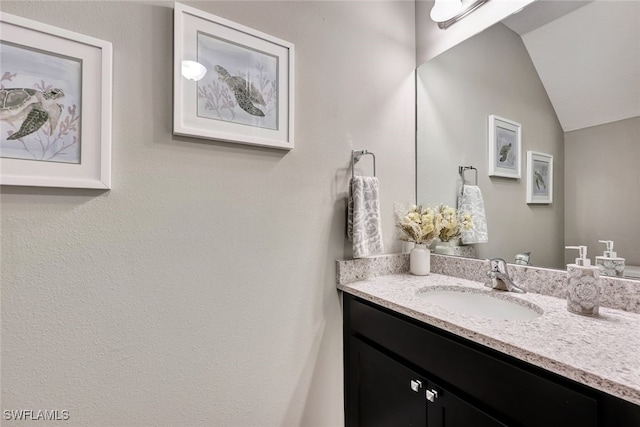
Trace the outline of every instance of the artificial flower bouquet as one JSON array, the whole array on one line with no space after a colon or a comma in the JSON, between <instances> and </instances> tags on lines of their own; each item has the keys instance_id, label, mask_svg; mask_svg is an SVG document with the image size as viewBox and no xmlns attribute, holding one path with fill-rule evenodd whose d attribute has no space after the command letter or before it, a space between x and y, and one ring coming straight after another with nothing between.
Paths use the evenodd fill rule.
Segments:
<instances>
[{"instance_id":1,"label":"artificial flower bouquet","mask_svg":"<svg viewBox=\"0 0 640 427\"><path fill-rule=\"evenodd\" d=\"M398 226L407 240L415 243L428 245L437 237L440 230L439 222L437 220L437 214L435 210L429 207L425 207L416 205L411 205L405 215L401 217Z\"/></svg>"},{"instance_id":2,"label":"artificial flower bouquet","mask_svg":"<svg viewBox=\"0 0 640 427\"><path fill-rule=\"evenodd\" d=\"M460 213L455 208L442 204L437 210L441 227L438 234L440 241L444 242L448 242L453 240L459 238L463 230L469 230L472 226L472 218L470 213Z\"/></svg>"},{"instance_id":3,"label":"artificial flower bouquet","mask_svg":"<svg viewBox=\"0 0 640 427\"><path fill-rule=\"evenodd\" d=\"M435 209L418 205L411 205L406 213L399 215L400 219L397 225L407 241L428 245L437 237L444 242L450 241L459 237L463 230L469 230L472 226L472 219L470 213L460 213L454 208L443 204Z\"/></svg>"}]
</instances>

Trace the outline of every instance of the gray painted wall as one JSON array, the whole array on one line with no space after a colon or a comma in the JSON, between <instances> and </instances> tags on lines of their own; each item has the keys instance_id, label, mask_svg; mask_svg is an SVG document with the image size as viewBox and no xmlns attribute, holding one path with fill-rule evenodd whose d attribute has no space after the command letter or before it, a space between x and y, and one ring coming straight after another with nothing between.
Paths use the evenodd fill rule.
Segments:
<instances>
[{"instance_id":1,"label":"gray painted wall","mask_svg":"<svg viewBox=\"0 0 640 427\"><path fill-rule=\"evenodd\" d=\"M499 256L513 263L515 253L531 251L534 264L551 267L562 267L564 239L564 177L563 133L553 109L520 37L501 24L492 27L445 52L418 68L417 167L418 202L430 205L445 203L455 206L457 186L460 182L456 167L472 165L478 169L478 184L483 192L488 223L489 243L477 245L478 255L484 258ZM522 124L522 179L517 180L488 176L487 153L487 120L491 113ZM550 205L526 205L526 153L527 149L554 154L554 203Z\"/></svg>"},{"instance_id":2,"label":"gray painted wall","mask_svg":"<svg viewBox=\"0 0 640 427\"><path fill-rule=\"evenodd\" d=\"M566 176L565 181L566 213L565 238L567 244L587 245L589 256L593 259L596 255L601 255L605 247L599 240L615 240L614 250L621 256L625 258L628 265L640 266L640 228L637 223L640 216L640 145L637 140L640 133L640 117L624 120L565 133ZM566 261L573 261L573 257L568 256Z\"/></svg>"},{"instance_id":3,"label":"gray painted wall","mask_svg":"<svg viewBox=\"0 0 640 427\"><path fill-rule=\"evenodd\" d=\"M19 2L2 1L1 10L113 42L114 53L113 189L107 192L65 189L2 187L2 246L1 367L2 409L69 409L68 426L165 426L188 425L251 426L338 426L343 424L342 342L340 301L335 286L335 259L352 256L345 238L345 206L351 149L366 148L376 153L386 253L399 251L393 220L393 202L414 199L415 58L414 3L405 1L367 2L188 2L188 4L296 44L296 148L289 152L172 136L172 84L173 2Z\"/></svg>"}]
</instances>

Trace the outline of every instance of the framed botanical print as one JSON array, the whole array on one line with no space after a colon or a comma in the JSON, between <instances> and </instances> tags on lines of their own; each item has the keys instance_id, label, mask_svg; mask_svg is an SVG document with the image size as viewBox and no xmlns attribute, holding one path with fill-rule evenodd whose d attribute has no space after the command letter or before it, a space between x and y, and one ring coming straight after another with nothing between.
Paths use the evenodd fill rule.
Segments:
<instances>
[{"instance_id":1,"label":"framed botanical print","mask_svg":"<svg viewBox=\"0 0 640 427\"><path fill-rule=\"evenodd\" d=\"M521 178L521 124L495 115L490 115L488 122L488 164L489 176L496 176L510 178Z\"/></svg>"},{"instance_id":2,"label":"framed botanical print","mask_svg":"<svg viewBox=\"0 0 640 427\"><path fill-rule=\"evenodd\" d=\"M294 119L294 45L288 42L214 15L179 3L175 3L174 24L174 134L291 150L294 146L293 128Z\"/></svg>"},{"instance_id":3,"label":"framed botanical print","mask_svg":"<svg viewBox=\"0 0 640 427\"><path fill-rule=\"evenodd\" d=\"M551 204L553 201L553 156L550 154L532 151L527 151L527 181L526 202L530 204Z\"/></svg>"},{"instance_id":4,"label":"framed botanical print","mask_svg":"<svg viewBox=\"0 0 640 427\"><path fill-rule=\"evenodd\" d=\"M0 180L3 185L109 189L111 185L111 113L112 45L108 42L6 13L0 13Z\"/></svg>"}]
</instances>

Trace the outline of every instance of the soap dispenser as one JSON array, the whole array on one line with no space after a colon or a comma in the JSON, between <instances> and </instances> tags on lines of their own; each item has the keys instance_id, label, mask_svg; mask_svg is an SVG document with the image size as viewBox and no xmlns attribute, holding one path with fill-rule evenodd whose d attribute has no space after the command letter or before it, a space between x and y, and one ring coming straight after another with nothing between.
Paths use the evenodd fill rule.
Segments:
<instances>
[{"instance_id":1,"label":"soap dispenser","mask_svg":"<svg viewBox=\"0 0 640 427\"><path fill-rule=\"evenodd\" d=\"M600 243L605 243L606 249L602 256L596 256L595 261L596 265L599 269L602 275L611 276L623 276L625 267L625 259L617 256L617 253L613 251L614 242L611 240L599 240Z\"/></svg>"},{"instance_id":2,"label":"soap dispenser","mask_svg":"<svg viewBox=\"0 0 640 427\"><path fill-rule=\"evenodd\" d=\"M600 295L599 268L591 265L590 259L587 258L587 246L567 246L566 249L577 249L579 252L579 257L575 259L575 264L567 264L567 308L569 312L589 316L598 316Z\"/></svg>"}]
</instances>

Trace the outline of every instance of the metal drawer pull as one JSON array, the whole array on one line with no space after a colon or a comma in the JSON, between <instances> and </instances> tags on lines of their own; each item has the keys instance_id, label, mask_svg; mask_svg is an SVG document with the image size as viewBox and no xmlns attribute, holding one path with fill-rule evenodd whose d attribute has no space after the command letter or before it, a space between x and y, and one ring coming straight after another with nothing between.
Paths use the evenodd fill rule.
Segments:
<instances>
[{"instance_id":1,"label":"metal drawer pull","mask_svg":"<svg viewBox=\"0 0 640 427\"><path fill-rule=\"evenodd\" d=\"M438 397L438 393L437 391L432 389L433 390L426 390L426 399L431 402L434 402L437 397Z\"/></svg>"},{"instance_id":2,"label":"metal drawer pull","mask_svg":"<svg viewBox=\"0 0 640 427\"><path fill-rule=\"evenodd\" d=\"M411 380L411 389L415 392L419 392L422 387L422 384L420 380Z\"/></svg>"}]
</instances>

